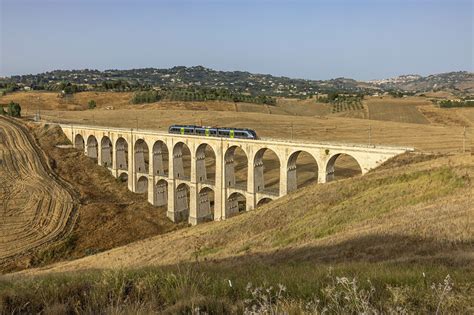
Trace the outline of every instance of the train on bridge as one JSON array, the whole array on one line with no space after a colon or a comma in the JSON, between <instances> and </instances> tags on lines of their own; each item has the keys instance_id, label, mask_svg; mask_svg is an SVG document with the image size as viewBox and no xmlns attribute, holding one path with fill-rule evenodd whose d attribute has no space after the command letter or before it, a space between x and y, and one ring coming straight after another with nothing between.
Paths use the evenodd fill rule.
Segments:
<instances>
[{"instance_id":1,"label":"train on bridge","mask_svg":"<svg viewBox=\"0 0 474 315\"><path fill-rule=\"evenodd\" d=\"M242 128L236 128L220 127L222 128L191 125L173 125L169 127L169 133L173 134L192 135L204 136L213 137L236 138L243 139L259 139L255 131L250 129Z\"/></svg>"}]
</instances>

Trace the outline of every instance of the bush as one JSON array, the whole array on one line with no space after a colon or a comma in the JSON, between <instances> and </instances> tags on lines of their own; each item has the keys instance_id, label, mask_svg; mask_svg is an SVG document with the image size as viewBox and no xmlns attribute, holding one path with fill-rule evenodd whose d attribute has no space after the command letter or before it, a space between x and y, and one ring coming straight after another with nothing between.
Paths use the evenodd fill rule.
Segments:
<instances>
[{"instance_id":1,"label":"bush","mask_svg":"<svg viewBox=\"0 0 474 315\"><path fill-rule=\"evenodd\" d=\"M8 115L10 115L12 117L21 117L21 107L19 104L12 101L11 101L8 106Z\"/></svg>"},{"instance_id":2,"label":"bush","mask_svg":"<svg viewBox=\"0 0 474 315\"><path fill-rule=\"evenodd\" d=\"M94 100L90 100L88 103L88 107L89 109L93 109L96 108L96 102Z\"/></svg>"}]
</instances>

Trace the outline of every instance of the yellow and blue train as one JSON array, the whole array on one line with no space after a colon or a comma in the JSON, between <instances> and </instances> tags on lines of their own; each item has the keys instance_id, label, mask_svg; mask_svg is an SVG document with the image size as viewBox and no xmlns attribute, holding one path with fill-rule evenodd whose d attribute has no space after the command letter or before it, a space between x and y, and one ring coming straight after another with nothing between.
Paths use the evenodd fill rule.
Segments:
<instances>
[{"instance_id":1,"label":"yellow and blue train","mask_svg":"<svg viewBox=\"0 0 474 315\"><path fill-rule=\"evenodd\" d=\"M169 133L175 134L204 136L215 137L235 138L244 139L258 139L256 132L254 130L243 128L230 128L224 127L220 128L214 127L210 127L191 125L173 125L169 127Z\"/></svg>"}]
</instances>

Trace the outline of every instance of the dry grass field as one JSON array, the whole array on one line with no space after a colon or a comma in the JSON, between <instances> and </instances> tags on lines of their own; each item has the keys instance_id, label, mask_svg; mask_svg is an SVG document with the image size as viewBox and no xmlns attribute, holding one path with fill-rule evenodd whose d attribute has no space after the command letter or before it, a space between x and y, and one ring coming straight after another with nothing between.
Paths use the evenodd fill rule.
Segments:
<instances>
[{"instance_id":1,"label":"dry grass field","mask_svg":"<svg viewBox=\"0 0 474 315\"><path fill-rule=\"evenodd\" d=\"M396 105L399 121L390 121L385 108L372 101L382 120L337 116L329 114L313 115L304 103L300 109L290 105L253 109L257 105L225 103L158 103L137 106L118 102L112 110L105 110L116 96L108 94L95 110L69 110L55 98L40 105L42 118L49 121L145 129L164 130L173 123L247 127L255 129L261 137L354 143L413 146L418 152L397 157L364 176L342 179L348 175L354 175L357 168L350 159L338 160L340 180L322 185L315 185L316 166L307 155L298 160L298 182L302 188L271 203L221 222L208 222L189 229L174 225L165 218L165 209L148 205L145 195L134 194L102 168L75 149L54 147L65 140L57 127L31 123L30 131L37 139L33 141L44 151L52 173L69 183L77 200L78 219L69 237L8 266L11 270L29 268L21 272L0 277L0 313L22 308L26 312L145 313L149 312L188 313L198 306L212 313L241 313L251 293L245 290L248 283L276 288L280 284L288 287L281 309L288 313L301 311L310 299L319 298L325 306L332 297L324 293L344 294L338 283L342 277L373 281L354 289L359 300L373 284L374 295L366 302L380 312L403 308L410 312L434 313L440 304L445 313L462 313L471 308L474 238L472 233L474 160L472 154L473 136L469 128L465 139L463 124L469 121L470 112L463 109L445 112L417 99ZM266 185L277 187L279 169L277 160L268 154L264 157ZM442 283L449 273L450 294L442 298L430 283ZM34 108L23 92L6 96L21 102L18 97L24 98L26 110ZM245 169L238 166L236 175L240 184L246 178ZM236 162L246 165L244 156L236 156ZM462 154L463 142L469 152ZM81 96L85 104L90 95ZM209 172L213 174L211 158Z\"/></svg>"},{"instance_id":2,"label":"dry grass field","mask_svg":"<svg viewBox=\"0 0 474 315\"><path fill-rule=\"evenodd\" d=\"M386 97L369 97L364 100L364 104L368 107L369 119L374 120L391 121L404 123L427 124L430 123L423 114L419 112L417 106L431 105L430 101L426 99L417 97L409 97L400 99L396 99L384 96Z\"/></svg>"},{"instance_id":3,"label":"dry grass field","mask_svg":"<svg viewBox=\"0 0 474 315\"><path fill-rule=\"evenodd\" d=\"M65 259L71 259L93 254L141 239L175 230L186 226L173 224L166 217L166 209L162 207L154 207L147 202L146 196L135 194L129 191L126 184L119 181L112 177L105 168L101 167L82 153L72 148L60 148L55 145L69 142L59 127L31 124L30 129L23 129L33 134L37 140L30 139L37 148L46 152L45 160L52 165L52 169L48 169L48 173L62 179L74 197L74 202L71 196L65 202L61 194L50 188L47 179L51 178L45 173L41 178L41 184L33 171L26 173L27 169L19 175L10 173L9 163L5 164L6 168L0 168L1 182L3 189L0 193L0 199L4 201L0 240L0 269L11 270L26 268ZM22 146L19 151L11 158L3 154L6 163L13 160L24 161L23 156L36 157ZM14 148L21 138L11 136L7 137L9 141L0 146ZM16 254L23 254L17 259L4 259ZM26 249L37 249L25 255ZM41 245L45 244L52 245L47 248ZM70 213L74 208L74 216Z\"/></svg>"},{"instance_id":4,"label":"dry grass field","mask_svg":"<svg viewBox=\"0 0 474 315\"><path fill-rule=\"evenodd\" d=\"M48 245L67 235L74 225L77 215L76 209L74 205L77 198L71 185L63 179L57 176L52 176L52 169L45 155L28 131L22 124L10 119L0 117L0 198L1 202L0 211L0 264L10 257L30 251L39 247Z\"/></svg>"},{"instance_id":5,"label":"dry grass field","mask_svg":"<svg viewBox=\"0 0 474 315\"><path fill-rule=\"evenodd\" d=\"M252 211L222 222L213 222L150 238L81 259L5 276L0 281L6 290L0 293L6 300L14 294L19 301L32 300L28 307L51 308L57 303L69 310L76 299L74 290L84 290L83 282L93 286L86 290L82 306L100 310L111 303L105 300L97 304L96 298L113 295L119 301L129 300L134 305L173 313L181 312L196 305L241 313L249 294L244 288L250 283L265 287L283 285L289 289L284 303L297 303L324 291L324 283L336 280L334 275L359 278L361 290L368 287L362 284L368 277L376 293L367 303L376 309L388 311L391 306L415 311L432 312L441 306L446 313L464 313L473 307L472 303L473 245L472 201L473 193L471 179L474 174L474 161L470 155L445 156L416 155L409 154L390 161L380 168L363 177L338 181L325 185L312 185ZM45 283L67 283L67 299L59 299L54 286L45 288ZM444 287L451 291L441 298L432 287L430 283L441 283L438 288L443 291L443 279L449 274ZM145 293L154 288L153 283L169 289L157 291L160 303ZM46 289L46 301L33 298L37 287ZM117 287L128 286L132 291L119 293L113 290ZM104 270L117 270L100 273L85 274L85 270ZM223 300L226 305L214 306L209 300ZM344 294L343 289L336 286L330 292ZM233 285L226 289L218 283L229 284ZM286 304L281 308L287 311L290 305ZM292 305L293 309L301 309L301 306ZM7 302L3 309L10 310Z\"/></svg>"},{"instance_id":6,"label":"dry grass field","mask_svg":"<svg viewBox=\"0 0 474 315\"><path fill-rule=\"evenodd\" d=\"M299 139L303 141L318 141L369 144L369 139L371 144L405 146L428 152L461 152L463 145L463 127L425 124L417 124L338 117L315 117L280 115L242 112L169 110L156 110L145 108L132 110L126 109L108 111L104 110L70 111L42 111L42 118L49 121L118 127L133 128L166 131L171 124L200 124L214 126L244 127L255 129L262 138L292 139ZM470 150L473 144L473 135L469 128L466 137L466 147Z\"/></svg>"}]
</instances>

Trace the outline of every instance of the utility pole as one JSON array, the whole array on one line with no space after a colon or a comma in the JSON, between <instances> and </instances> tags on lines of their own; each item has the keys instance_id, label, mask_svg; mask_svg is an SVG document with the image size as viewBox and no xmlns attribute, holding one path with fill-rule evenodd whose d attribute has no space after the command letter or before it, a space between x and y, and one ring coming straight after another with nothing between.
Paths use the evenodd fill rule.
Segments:
<instances>
[{"instance_id":1,"label":"utility pole","mask_svg":"<svg viewBox=\"0 0 474 315\"><path fill-rule=\"evenodd\" d=\"M371 145L371 125L369 125L368 134L368 141L370 147Z\"/></svg>"},{"instance_id":2,"label":"utility pole","mask_svg":"<svg viewBox=\"0 0 474 315\"><path fill-rule=\"evenodd\" d=\"M293 127L293 123L291 123L291 139L293 142L293 136L294 132Z\"/></svg>"},{"instance_id":3,"label":"utility pole","mask_svg":"<svg viewBox=\"0 0 474 315\"><path fill-rule=\"evenodd\" d=\"M463 135L463 153L467 152L466 151L466 126L464 126Z\"/></svg>"}]
</instances>

